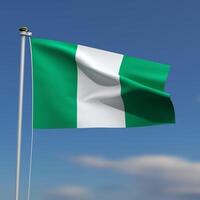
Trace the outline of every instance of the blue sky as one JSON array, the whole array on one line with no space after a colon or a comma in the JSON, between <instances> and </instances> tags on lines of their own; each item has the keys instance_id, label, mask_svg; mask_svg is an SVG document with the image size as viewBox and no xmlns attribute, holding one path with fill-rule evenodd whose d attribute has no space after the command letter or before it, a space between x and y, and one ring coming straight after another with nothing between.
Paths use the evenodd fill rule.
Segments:
<instances>
[{"instance_id":1,"label":"blue sky","mask_svg":"<svg viewBox=\"0 0 200 200\"><path fill-rule=\"evenodd\" d=\"M20 1L2 0L0 4L0 22L1 26L0 49L1 53L0 60L0 131L1 135L0 146L0 199L9 200L14 198L17 119L19 69L20 41L18 28L23 25L28 25L35 36L65 41L72 43L81 44L142 58L170 64L171 70L166 89L172 96L176 112L177 124L142 128L120 129L92 129L78 130L72 129L44 131L35 131L35 137L33 161L32 200L71 200L102 199L117 200L122 198L144 200L148 199L177 200L195 200L200 198L200 193L198 189L200 185L200 158L199 154L200 134L199 124L200 120L200 86L199 82L200 66L199 54L200 50L200 15L199 10L200 4L198 0L167 1L161 0L150 1L146 0L126 0L122 1L106 0L96 1L92 0L78 1L67 0L53 1L40 0L28 1ZM30 56L27 43L23 129L21 200L26 199L28 164L28 159L30 148L31 122L31 91Z\"/></svg>"}]
</instances>

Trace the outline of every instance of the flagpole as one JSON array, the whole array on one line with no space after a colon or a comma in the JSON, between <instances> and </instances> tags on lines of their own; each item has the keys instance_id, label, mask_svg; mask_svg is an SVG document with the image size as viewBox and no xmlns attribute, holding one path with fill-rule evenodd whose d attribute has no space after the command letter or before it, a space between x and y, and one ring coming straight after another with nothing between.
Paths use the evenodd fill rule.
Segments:
<instances>
[{"instance_id":1,"label":"flagpole","mask_svg":"<svg viewBox=\"0 0 200 200\"><path fill-rule=\"evenodd\" d=\"M25 45L26 37L29 36L29 38L32 34L28 29L27 27L22 27L18 30L20 31L21 39L21 47L20 66L20 70L19 87L19 91L18 110L18 123L17 142L17 146L16 165L16 183L15 200L19 200L20 194L19 196L20 186L20 169L21 151L21 147L22 129L22 121L23 103L23 95L24 79L24 75L25 57Z\"/></svg>"}]
</instances>

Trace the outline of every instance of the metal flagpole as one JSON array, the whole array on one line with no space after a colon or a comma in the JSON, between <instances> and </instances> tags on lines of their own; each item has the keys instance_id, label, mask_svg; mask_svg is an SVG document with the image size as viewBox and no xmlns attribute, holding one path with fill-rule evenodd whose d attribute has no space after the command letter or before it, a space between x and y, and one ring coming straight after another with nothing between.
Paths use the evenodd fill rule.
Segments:
<instances>
[{"instance_id":1,"label":"metal flagpole","mask_svg":"<svg viewBox=\"0 0 200 200\"><path fill-rule=\"evenodd\" d=\"M20 72L19 87L19 91L18 110L18 124L17 143L17 148L16 167L16 183L15 200L19 200L19 192L20 186L19 188L20 182L20 168L21 150L21 146L22 128L22 120L23 102L23 95L24 77L24 73L25 55L25 46L26 36L31 36L32 34L28 29L27 27L23 27L19 29L21 37L21 48L20 67Z\"/></svg>"}]
</instances>

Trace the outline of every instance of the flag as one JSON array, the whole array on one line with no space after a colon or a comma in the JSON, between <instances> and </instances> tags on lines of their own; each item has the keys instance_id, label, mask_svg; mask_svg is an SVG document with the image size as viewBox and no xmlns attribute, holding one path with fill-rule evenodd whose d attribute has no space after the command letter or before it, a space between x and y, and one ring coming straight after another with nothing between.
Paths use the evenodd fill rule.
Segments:
<instances>
[{"instance_id":1,"label":"flag","mask_svg":"<svg viewBox=\"0 0 200 200\"><path fill-rule=\"evenodd\" d=\"M175 122L175 117L173 105L169 95L164 89L169 70L168 65L140 59L120 54L93 48L81 45L76 45L63 42L44 39L31 38L32 59L33 71L33 127L37 129L72 128L113 127L129 127L153 125Z\"/></svg>"}]
</instances>

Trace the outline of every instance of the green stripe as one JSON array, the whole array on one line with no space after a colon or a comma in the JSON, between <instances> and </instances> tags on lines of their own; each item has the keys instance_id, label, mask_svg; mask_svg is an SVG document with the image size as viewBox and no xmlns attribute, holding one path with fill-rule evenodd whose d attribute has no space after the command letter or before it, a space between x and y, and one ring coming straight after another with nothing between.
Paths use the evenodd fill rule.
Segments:
<instances>
[{"instance_id":1,"label":"green stripe","mask_svg":"<svg viewBox=\"0 0 200 200\"><path fill-rule=\"evenodd\" d=\"M61 42L43 39L31 38L32 47L33 65L33 127L38 129L49 128L60 128L77 127L77 68L75 60L75 55L77 46Z\"/></svg>"},{"instance_id":2,"label":"green stripe","mask_svg":"<svg viewBox=\"0 0 200 200\"><path fill-rule=\"evenodd\" d=\"M169 66L167 65L157 63L134 58L126 56L124 56L120 69L119 75L120 73L121 93L124 104L125 110L126 127L141 126L152 125L156 124L169 123L175 123L175 118L174 109L169 95L164 90L165 83L168 75L169 70Z\"/></svg>"}]
</instances>

